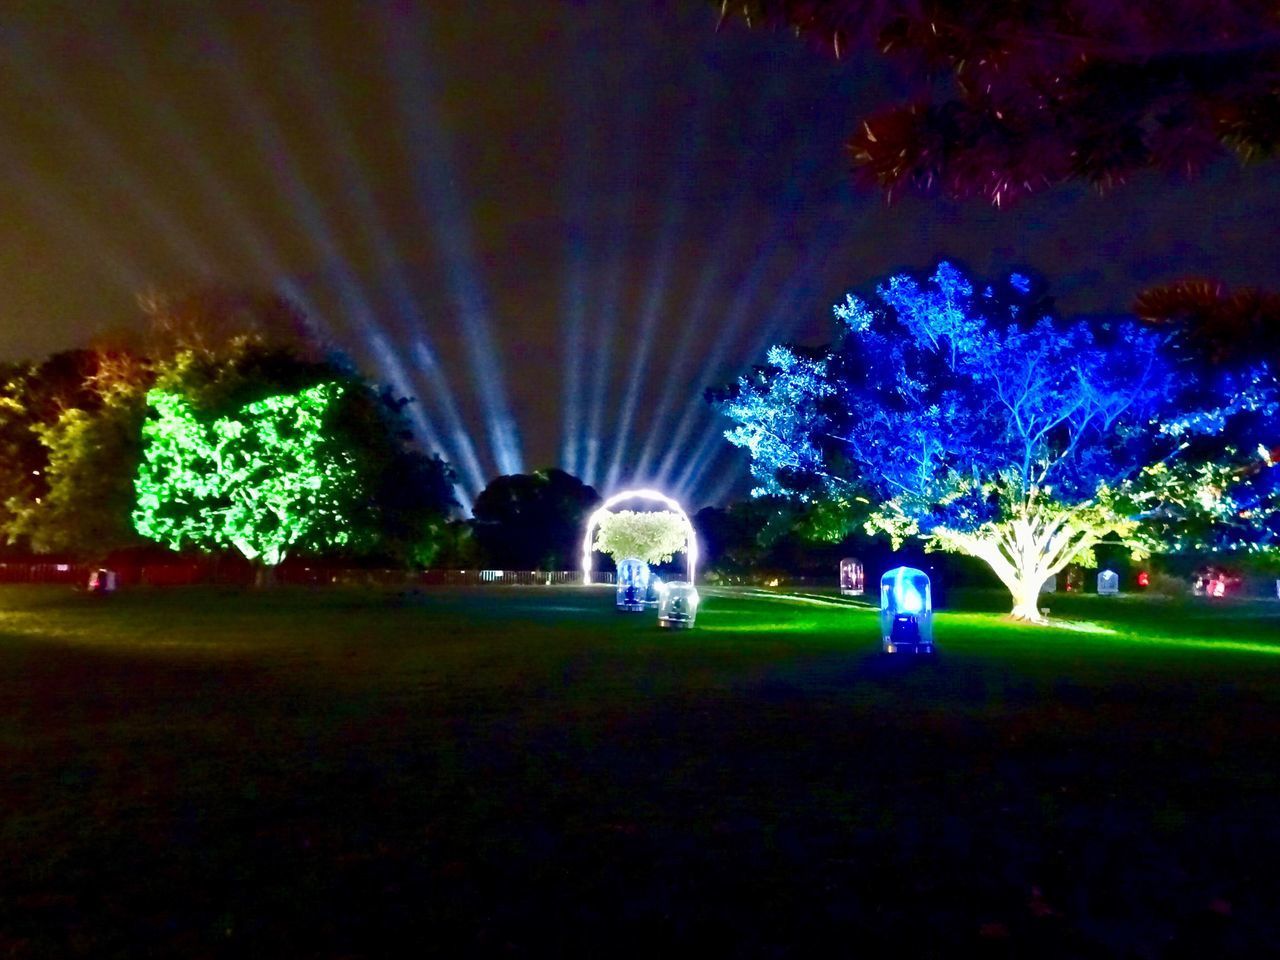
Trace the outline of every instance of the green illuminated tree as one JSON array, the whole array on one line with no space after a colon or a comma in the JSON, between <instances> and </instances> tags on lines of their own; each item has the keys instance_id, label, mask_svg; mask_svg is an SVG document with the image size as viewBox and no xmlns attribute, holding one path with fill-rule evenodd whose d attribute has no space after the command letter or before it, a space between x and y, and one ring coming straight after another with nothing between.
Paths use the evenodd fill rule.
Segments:
<instances>
[{"instance_id":1,"label":"green illuminated tree","mask_svg":"<svg viewBox=\"0 0 1280 960\"><path fill-rule=\"evenodd\" d=\"M59 552L97 560L116 550L140 545L139 533L173 546L240 550L261 560L305 550L376 556L378 562L429 564L448 534L444 527L455 507L450 469L440 458L415 448L404 410L411 401L375 386L344 356L323 345L298 309L275 296L213 288L177 296L152 296L143 302L151 333L100 340L95 348L58 353L40 362L0 365L0 540L20 552ZM313 495L288 484L314 470L328 470L324 495L304 511L291 506ZM165 496L138 523L137 479L149 469L154 494ZM143 465L144 422L155 436L148 449L156 463ZM306 439L302 425L323 422L315 438ZM149 399L171 397L163 417ZM340 523L331 515L341 501Z\"/></svg>"},{"instance_id":2,"label":"green illuminated tree","mask_svg":"<svg viewBox=\"0 0 1280 960\"><path fill-rule=\"evenodd\" d=\"M191 545L204 550L233 546L249 559L273 568L295 547L343 547L352 541L350 512L358 494L352 451L332 442L325 430L331 407L344 390L339 384L324 383L287 395L276 395L248 404L233 416L207 417L180 394L155 388L146 397L154 413L143 423L143 455L135 482L137 506L132 515L138 533L178 550Z\"/></svg>"},{"instance_id":3,"label":"green illuminated tree","mask_svg":"<svg viewBox=\"0 0 1280 960\"><path fill-rule=\"evenodd\" d=\"M624 510L608 514L599 522L593 548L608 555L616 562L633 556L650 564L669 562L676 552L687 549L689 526L679 514L669 511L641 512Z\"/></svg>"}]
</instances>

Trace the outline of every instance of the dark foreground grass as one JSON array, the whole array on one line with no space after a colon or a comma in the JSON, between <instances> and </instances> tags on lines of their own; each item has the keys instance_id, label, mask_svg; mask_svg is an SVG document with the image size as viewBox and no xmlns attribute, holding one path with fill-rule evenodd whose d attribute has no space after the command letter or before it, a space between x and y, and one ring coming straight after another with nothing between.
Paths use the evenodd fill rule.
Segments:
<instances>
[{"instance_id":1,"label":"dark foreground grass","mask_svg":"<svg viewBox=\"0 0 1280 960\"><path fill-rule=\"evenodd\" d=\"M795 599L715 595L706 601L700 630L666 636L646 617L613 615L607 593L577 589L432 592L412 597L283 591L263 596L195 591L124 594L103 602L57 590L0 590L0 957L515 955L645 956L697 949L707 955L1254 957L1274 952L1279 935L1280 604L1209 606L1087 598L1054 601L1074 630L1013 627L991 613L941 615L938 662L910 664L876 656L872 613Z\"/></svg>"}]
</instances>

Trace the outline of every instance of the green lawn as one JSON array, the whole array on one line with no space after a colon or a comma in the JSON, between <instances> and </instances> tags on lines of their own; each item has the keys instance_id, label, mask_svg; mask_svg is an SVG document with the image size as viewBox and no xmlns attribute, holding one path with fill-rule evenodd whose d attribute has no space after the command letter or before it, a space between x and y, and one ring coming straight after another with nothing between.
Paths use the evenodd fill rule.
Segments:
<instances>
[{"instance_id":1,"label":"green lawn","mask_svg":"<svg viewBox=\"0 0 1280 960\"><path fill-rule=\"evenodd\" d=\"M0 587L0 956L388 956L404 943L455 954L650 956L679 947L708 955L1257 956L1273 952L1280 933L1280 603L1210 605L1140 598L1052 597L1065 627L1020 628L984 611L938 615L936 663L879 657L875 612L827 598L710 593L696 630L667 635L647 616L614 615L607 591L578 589L430 590L416 596L284 590L258 595L200 589L129 593L101 601L60 589ZM998 596L960 597L967 610L999 609Z\"/></svg>"}]
</instances>

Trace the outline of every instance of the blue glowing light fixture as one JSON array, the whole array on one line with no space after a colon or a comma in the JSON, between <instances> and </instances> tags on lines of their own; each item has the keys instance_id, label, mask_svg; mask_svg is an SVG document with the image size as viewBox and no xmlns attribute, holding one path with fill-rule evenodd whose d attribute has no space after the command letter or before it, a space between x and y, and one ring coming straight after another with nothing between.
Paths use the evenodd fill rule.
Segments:
<instances>
[{"instance_id":1,"label":"blue glowing light fixture","mask_svg":"<svg viewBox=\"0 0 1280 960\"><path fill-rule=\"evenodd\" d=\"M621 612L641 612L645 610L651 579L651 572L648 564L637 558L632 557L619 560L616 565L616 609Z\"/></svg>"},{"instance_id":2,"label":"blue glowing light fixture","mask_svg":"<svg viewBox=\"0 0 1280 960\"><path fill-rule=\"evenodd\" d=\"M880 610L882 633L882 648L885 653L933 653L931 584L928 576L921 570L903 566L887 571L881 578Z\"/></svg>"}]
</instances>

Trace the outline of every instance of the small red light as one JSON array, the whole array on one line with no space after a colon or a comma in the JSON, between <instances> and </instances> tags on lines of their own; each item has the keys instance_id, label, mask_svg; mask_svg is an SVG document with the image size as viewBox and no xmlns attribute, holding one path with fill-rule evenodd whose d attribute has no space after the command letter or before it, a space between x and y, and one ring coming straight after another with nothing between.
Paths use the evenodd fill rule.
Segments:
<instances>
[{"instance_id":1,"label":"small red light","mask_svg":"<svg viewBox=\"0 0 1280 960\"><path fill-rule=\"evenodd\" d=\"M1150 582L1150 577L1148 571L1140 571L1137 576L1137 585L1142 588L1148 587Z\"/></svg>"}]
</instances>

